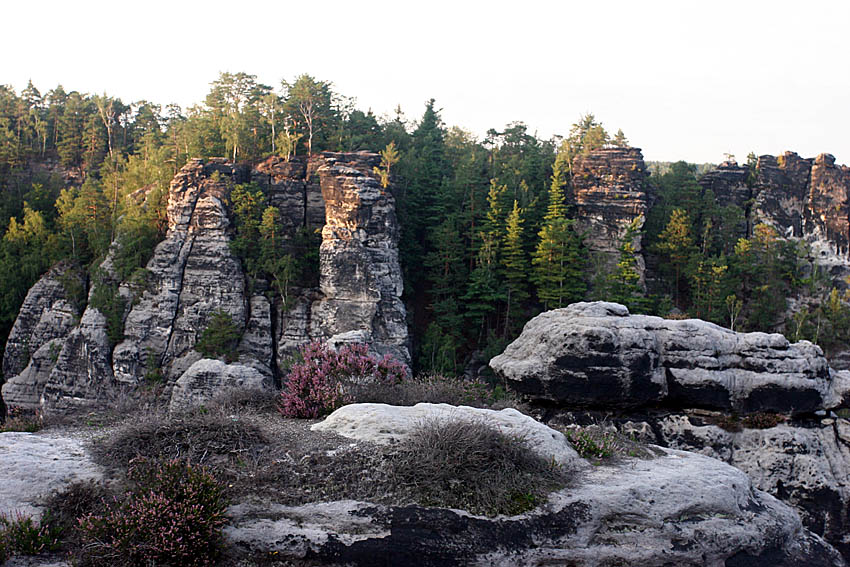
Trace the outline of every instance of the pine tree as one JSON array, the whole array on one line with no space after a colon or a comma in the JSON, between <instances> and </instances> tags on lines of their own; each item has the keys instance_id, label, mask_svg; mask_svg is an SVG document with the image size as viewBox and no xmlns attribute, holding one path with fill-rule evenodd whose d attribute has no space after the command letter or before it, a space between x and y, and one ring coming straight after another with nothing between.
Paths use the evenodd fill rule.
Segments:
<instances>
[{"instance_id":1,"label":"pine tree","mask_svg":"<svg viewBox=\"0 0 850 567\"><path fill-rule=\"evenodd\" d=\"M537 296L546 309L563 306L582 299L587 290L584 274L587 258L580 237L574 230L574 221L566 219L565 191L569 161L569 152L560 151L553 166L549 195L549 201L543 225L538 234L539 240L532 259L534 283L537 287Z\"/></svg>"},{"instance_id":2,"label":"pine tree","mask_svg":"<svg viewBox=\"0 0 850 567\"><path fill-rule=\"evenodd\" d=\"M518 207L518 202L514 200L513 208L507 217L502 256L506 294L506 300L504 336L508 337L513 334L516 323L522 319L522 305L528 298L527 281L528 265L525 251L523 247L523 225L522 210Z\"/></svg>"},{"instance_id":3,"label":"pine tree","mask_svg":"<svg viewBox=\"0 0 850 567\"><path fill-rule=\"evenodd\" d=\"M674 209L666 226L659 236L658 242L655 246L656 251L668 260L666 264L673 272L673 278L672 282L675 302L678 307L682 308L681 297L680 293L684 274L691 256L696 250L691 232L691 222L687 212L683 209Z\"/></svg>"}]
</instances>

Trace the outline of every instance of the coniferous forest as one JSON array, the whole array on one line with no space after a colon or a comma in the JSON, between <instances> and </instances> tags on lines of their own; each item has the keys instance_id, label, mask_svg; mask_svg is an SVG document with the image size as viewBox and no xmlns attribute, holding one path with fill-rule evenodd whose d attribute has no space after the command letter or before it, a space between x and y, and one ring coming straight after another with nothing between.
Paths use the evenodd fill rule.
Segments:
<instances>
[{"instance_id":1,"label":"coniferous forest","mask_svg":"<svg viewBox=\"0 0 850 567\"><path fill-rule=\"evenodd\" d=\"M632 312L697 317L740 330L782 330L790 340L810 339L831 351L850 340L850 312L843 296L811 263L803 242L784 239L766 224L740 231L744 219L740 209L720 204L696 182L706 167L687 163L655 164L648 182L655 201L641 229L636 224L621 242L619 262L606 268L589 253L566 198L575 158L601 147L630 145L621 129L612 134L593 114L577 116L569 133L543 140L521 122L493 126L482 140L461 128L443 124L438 103L430 99L416 115L406 116L399 107L388 117L357 109L354 100L334 90L333 84L304 74L271 87L244 73L222 73L212 84L204 101L188 108L67 91L61 85L43 93L30 83L22 92L0 85L0 333L4 342L28 290L52 264L65 260L78 268L106 319L122 316L114 282L106 281L95 269L117 239L115 267L123 281L143 280L144 266L167 228L165 209L170 178L191 158L224 156L236 162L256 162L274 153L285 158L327 151L380 151L383 165L377 173L394 188L401 231L400 254L417 370L456 373L499 352L536 313L588 298L623 302ZM233 245L250 277L307 284L316 277L310 246L316 235L305 234L302 254L286 254L274 238L274 213L266 214L263 192L249 185L232 192L237 231ZM634 238L640 229L649 275L645 287L640 280ZM89 290L70 277L71 295L83 303ZM788 298L796 298L798 308L788 316ZM286 286L271 286L277 294L286 299ZM752 154L747 163L755 177L756 160ZM143 190L147 200L135 198Z\"/></svg>"}]
</instances>

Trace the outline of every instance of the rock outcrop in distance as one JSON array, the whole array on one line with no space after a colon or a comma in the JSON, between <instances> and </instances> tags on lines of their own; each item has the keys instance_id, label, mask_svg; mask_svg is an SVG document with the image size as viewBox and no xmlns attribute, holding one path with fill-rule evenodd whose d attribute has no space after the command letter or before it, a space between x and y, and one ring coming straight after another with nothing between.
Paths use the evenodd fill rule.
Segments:
<instances>
[{"instance_id":1,"label":"rock outcrop in distance","mask_svg":"<svg viewBox=\"0 0 850 567\"><path fill-rule=\"evenodd\" d=\"M512 390L540 404L549 421L589 423L596 421L638 440L676 449L695 451L720 459L747 473L755 486L798 508L805 526L823 537L849 558L850 548L845 536L850 528L850 422L831 413L849 405L850 372L831 370L820 348L805 341L791 344L780 334L739 333L699 320L667 320L656 317L629 314L623 305L597 302L577 304L541 314L527 323L521 335L489 364Z\"/></svg>"},{"instance_id":2,"label":"rock outcrop in distance","mask_svg":"<svg viewBox=\"0 0 850 567\"><path fill-rule=\"evenodd\" d=\"M147 265L144 290L122 282L118 290L126 306L123 318L123 339L113 347L108 338L106 317L90 305L81 313L75 312L66 293L67 266L61 264L49 272L30 290L10 336L4 363L6 381L2 390L5 401L21 406L59 408L103 399L120 388L136 389L153 372L178 393L171 406L195 402L227 385L263 387L274 383L278 363L302 344L314 340L356 340L367 343L379 354L389 353L407 364L410 358L397 248L398 230L392 193L381 188L372 171L380 156L364 153L328 153L288 162L272 157L253 168L232 164L223 159L191 160L171 182L167 209L168 231ZM320 251L319 289L298 289L290 307L250 288L239 260L230 249L234 226L228 200L234 185L255 181L281 213L281 233L290 238L303 227L311 231L323 225ZM241 332L236 368L224 368L213 385L209 364L198 365L203 356L193 348L214 313L225 312ZM100 268L108 277L112 272L109 256Z\"/></svg>"},{"instance_id":3,"label":"rock outcrop in distance","mask_svg":"<svg viewBox=\"0 0 850 567\"><path fill-rule=\"evenodd\" d=\"M779 156L764 155L759 157L754 171L733 161L725 162L699 179L702 190L712 192L719 206L735 206L741 210L744 220L738 232L739 237L748 236L755 225L762 223L772 226L784 237L804 239L811 247L814 263L827 270L837 287L844 289L849 286L845 279L850 273L850 168L835 164L834 156L826 154L804 159L792 151ZM616 262L619 247L629 225L647 214L653 205L654 199L640 148L599 148L576 157L567 198L578 228L585 235L585 243L601 264L609 266ZM644 263L641 253L641 239L638 235L633 241L637 253L637 268L643 277Z\"/></svg>"},{"instance_id":4,"label":"rock outcrop in distance","mask_svg":"<svg viewBox=\"0 0 850 567\"><path fill-rule=\"evenodd\" d=\"M640 148L614 147L597 149L575 158L567 201L572 209L579 233L585 234L585 244L591 253L595 255L608 267L617 263L621 244L629 226L638 219L637 229L641 228L649 205L646 185L648 175ZM644 262L641 253L641 238L637 234L633 241L637 255L637 268L642 276L644 269Z\"/></svg>"}]
</instances>

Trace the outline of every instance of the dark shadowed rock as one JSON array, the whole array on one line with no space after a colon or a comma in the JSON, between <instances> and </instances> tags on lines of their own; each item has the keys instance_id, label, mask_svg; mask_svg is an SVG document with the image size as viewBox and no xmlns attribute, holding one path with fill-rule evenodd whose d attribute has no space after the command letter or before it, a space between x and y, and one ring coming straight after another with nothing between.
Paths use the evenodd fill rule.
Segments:
<instances>
[{"instance_id":1,"label":"dark shadowed rock","mask_svg":"<svg viewBox=\"0 0 850 567\"><path fill-rule=\"evenodd\" d=\"M39 404L44 385L56 361L64 339L79 321L80 311L67 289L76 286L84 294L85 282L78 272L65 262L60 262L46 273L29 291L7 340L3 358L3 374L7 380L2 390L4 400L8 403L32 408Z\"/></svg>"},{"instance_id":2,"label":"dark shadowed rock","mask_svg":"<svg viewBox=\"0 0 850 567\"><path fill-rule=\"evenodd\" d=\"M535 400L543 400L566 407L627 408L662 404L680 407L698 407L745 413L768 411L798 414L841 405L848 383L829 368L820 348L806 341L791 344L780 334L739 333L699 320L667 320L652 316L630 315L625 307L616 303L580 303L539 315L527 323L520 337L489 364L517 392Z\"/></svg>"}]
</instances>

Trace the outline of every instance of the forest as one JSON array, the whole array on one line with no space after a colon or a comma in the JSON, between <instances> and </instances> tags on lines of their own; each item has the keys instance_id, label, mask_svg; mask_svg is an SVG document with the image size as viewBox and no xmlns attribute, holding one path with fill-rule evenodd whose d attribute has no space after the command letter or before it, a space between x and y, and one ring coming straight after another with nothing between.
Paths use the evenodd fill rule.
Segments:
<instances>
[{"instance_id":1,"label":"forest","mask_svg":"<svg viewBox=\"0 0 850 567\"><path fill-rule=\"evenodd\" d=\"M82 304L92 288L92 301L113 323L111 340L118 342L123 306L117 300L117 285L96 270L114 241L118 243L113 261L121 281L143 281L145 264L167 229L165 210L169 180L190 158L224 156L233 161L255 163L273 154L286 158L326 151L373 151L382 154L378 174L393 188L401 230L400 255L417 370L458 374L500 352L536 313L580 300L602 299L624 303L632 312L707 319L737 330L783 331L790 340L811 339L829 352L847 344L850 334L848 300L814 264L803 241L787 240L767 225L747 226L743 210L720 203L697 183L706 167L680 162L650 168L647 190L655 200L642 227L636 222L622 241L617 265L607 268L587 250L566 197L575 158L597 148L630 144L621 130L612 135L593 114L581 115L566 135L543 140L520 121L489 130L482 140L459 127L444 125L436 101L428 99L421 114L410 119L399 107L388 117L357 109L355 100L335 91L332 83L304 74L271 88L247 73L220 73L203 102L187 108L70 91L58 86L43 94L31 83L20 92L0 85L0 340L5 340L29 288L54 263L65 260L80 270L89 289L76 289L72 295ZM309 245L317 236L306 234L300 248L276 240L273 213L255 186L235 189L232 196L236 225L233 247L251 279L264 279L276 301L285 301L290 280L306 286L317 276ZM635 243L640 232L647 265L646 285L640 280ZM747 165L755 179L756 159L750 154Z\"/></svg>"}]
</instances>

